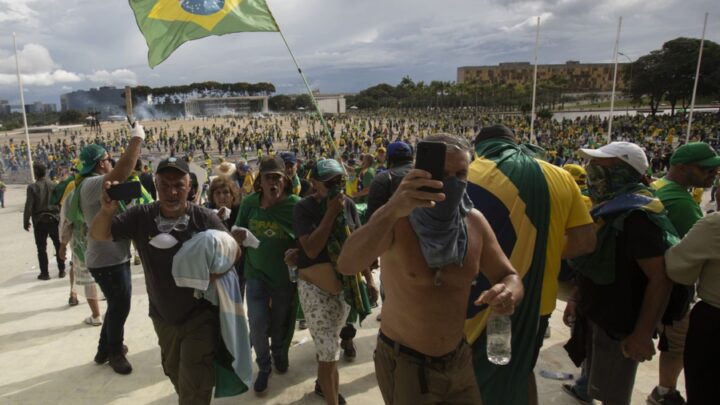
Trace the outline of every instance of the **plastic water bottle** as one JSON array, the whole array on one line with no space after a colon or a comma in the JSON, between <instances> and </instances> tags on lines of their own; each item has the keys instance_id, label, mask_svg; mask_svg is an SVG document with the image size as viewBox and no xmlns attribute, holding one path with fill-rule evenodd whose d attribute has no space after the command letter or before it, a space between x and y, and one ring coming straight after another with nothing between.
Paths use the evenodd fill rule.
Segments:
<instances>
[{"instance_id":1,"label":"plastic water bottle","mask_svg":"<svg viewBox=\"0 0 720 405\"><path fill-rule=\"evenodd\" d=\"M296 283L297 281L297 275L298 267L296 266L288 266L288 268L289 278L292 283Z\"/></svg>"},{"instance_id":2,"label":"plastic water bottle","mask_svg":"<svg viewBox=\"0 0 720 405\"><path fill-rule=\"evenodd\" d=\"M487 348L486 348L488 360L492 363L499 365L505 365L509 363L511 359L511 340L512 336L511 327L511 318L508 316L491 314L487 323Z\"/></svg>"}]
</instances>

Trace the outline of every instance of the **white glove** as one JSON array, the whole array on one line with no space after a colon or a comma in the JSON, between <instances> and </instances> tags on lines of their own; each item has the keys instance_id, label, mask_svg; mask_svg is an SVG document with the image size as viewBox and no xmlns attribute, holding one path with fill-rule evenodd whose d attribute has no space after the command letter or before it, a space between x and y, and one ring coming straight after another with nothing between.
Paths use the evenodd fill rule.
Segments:
<instances>
[{"instance_id":1,"label":"white glove","mask_svg":"<svg viewBox=\"0 0 720 405\"><path fill-rule=\"evenodd\" d=\"M136 121L135 126L130 128L130 132L131 138L137 137L144 141L146 137L146 135L143 127L140 123Z\"/></svg>"}]
</instances>

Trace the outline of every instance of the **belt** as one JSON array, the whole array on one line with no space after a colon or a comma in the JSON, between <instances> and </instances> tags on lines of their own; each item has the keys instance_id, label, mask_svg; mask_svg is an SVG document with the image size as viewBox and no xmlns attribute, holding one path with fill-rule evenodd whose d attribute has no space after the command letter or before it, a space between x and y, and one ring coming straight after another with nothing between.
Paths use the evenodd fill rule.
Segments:
<instances>
[{"instance_id":1,"label":"belt","mask_svg":"<svg viewBox=\"0 0 720 405\"><path fill-rule=\"evenodd\" d=\"M441 356L429 356L394 341L379 331L379 339L389 346L408 356L415 358L425 363L438 364L444 364L452 360L465 342L463 338L454 350Z\"/></svg>"}]
</instances>

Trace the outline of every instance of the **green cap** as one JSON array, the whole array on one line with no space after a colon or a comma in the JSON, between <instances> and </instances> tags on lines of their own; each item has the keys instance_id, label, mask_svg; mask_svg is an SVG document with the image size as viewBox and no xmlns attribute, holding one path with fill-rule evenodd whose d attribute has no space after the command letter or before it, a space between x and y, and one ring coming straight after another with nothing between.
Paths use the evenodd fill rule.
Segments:
<instances>
[{"instance_id":1,"label":"green cap","mask_svg":"<svg viewBox=\"0 0 720 405\"><path fill-rule=\"evenodd\" d=\"M89 144L82 149L79 156L81 166L79 174L82 176L84 176L91 173L98 161L107 153L105 149L101 146L97 144Z\"/></svg>"},{"instance_id":2,"label":"green cap","mask_svg":"<svg viewBox=\"0 0 720 405\"><path fill-rule=\"evenodd\" d=\"M315 166L312 171L312 177L317 180L322 181L327 181L337 176L346 174L341 164L337 161L333 159L325 159L317 162Z\"/></svg>"},{"instance_id":3,"label":"green cap","mask_svg":"<svg viewBox=\"0 0 720 405\"><path fill-rule=\"evenodd\" d=\"M694 164L706 167L716 167L720 166L720 158L715 151L709 144L702 142L691 142L680 147L675 151L670 160L670 165L681 164Z\"/></svg>"}]
</instances>

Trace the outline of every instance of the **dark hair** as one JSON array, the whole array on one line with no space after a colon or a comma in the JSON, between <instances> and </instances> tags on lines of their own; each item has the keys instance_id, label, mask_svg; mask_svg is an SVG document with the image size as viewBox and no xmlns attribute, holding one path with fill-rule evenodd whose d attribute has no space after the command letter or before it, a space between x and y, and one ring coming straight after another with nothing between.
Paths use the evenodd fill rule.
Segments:
<instances>
[{"instance_id":1,"label":"dark hair","mask_svg":"<svg viewBox=\"0 0 720 405\"><path fill-rule=\"evenodd\" d=\"M392 167L399 164L407 162L412 162L414 158L412 154L408 155L402 154L398 154L400 155L393 155L388 157L387 160L389 167Z\"/></svg>"},{"instance_id":2,"label":"dark hair","mask_svg":"<svg viewBox=\"0 0 720 405\"><path fill-rule=\"evenodd\" d=\"M42 163L34 163L33 166L33 171L36 178L37 179L44 178L46 174L47 170L46 166Z\"/></svg>"}]
</instances>

